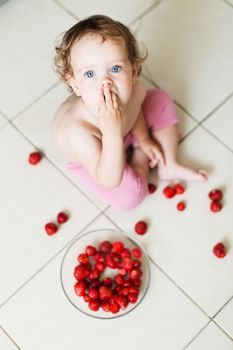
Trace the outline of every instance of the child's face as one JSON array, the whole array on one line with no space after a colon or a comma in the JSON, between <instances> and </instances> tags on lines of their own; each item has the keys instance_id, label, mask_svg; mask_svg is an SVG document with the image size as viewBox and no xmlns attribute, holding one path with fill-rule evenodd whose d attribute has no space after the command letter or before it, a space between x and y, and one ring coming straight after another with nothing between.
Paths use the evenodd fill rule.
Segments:
<instances>
[{"instance_id":1,"label":"child's face","mask_svg":"<svg viewBox=\"0 0 233 350\"><path fill-rule=\"evenodd\" d=\"M118 95L121 105L124 106L128 103L132 93L132 86L136 79L136 70L128 59L127 52L124 41L115 42L107 40L103 41L101 35L85 35L72 47L71 54L71 63L74 76L69 81L75 93L82 98L89 111L96 115L99 108L99 100L100 90L103 84L110 84L110 88Z\"/></svg>"}]
</instances>

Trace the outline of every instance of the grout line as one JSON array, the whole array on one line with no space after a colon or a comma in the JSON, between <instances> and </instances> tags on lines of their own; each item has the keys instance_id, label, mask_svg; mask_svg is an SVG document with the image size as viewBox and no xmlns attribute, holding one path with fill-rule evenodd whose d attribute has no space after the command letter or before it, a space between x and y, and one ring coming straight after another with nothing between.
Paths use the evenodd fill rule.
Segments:
<instances>
[{"instance_id":1,"label":"grout line","mask_svg":"<svg viewBox=\"0 0 233 350\"><path fill-rule=\"evenodd\" d=\"M9 296L0 304L0 309L22 289L29 283L55 259L60 254L75 240L76 240L78 236L79 236L95 221L102 215L102 212L100 212L87 224L70 240L60 249L35 272L21 285Z\"/></svg>"},{"instance_id":2,"label":"grout line","mask_svg":"<svg viewBox=\"0 0 233 350\"><path fill-rule=\"evenodd\" d=\"M53 161L53 160L49 158L46 154L43 154L43 157L47 160L49 164L53 166L66 180L77 190L90 202L101 212L104 210L101 208L84 192L64 173L62 171ZM9 122L7 125L9 125L10 124L25 140L35 148L38 149L37 145L32 142L15 124L10 121ZM3 128L5 127L7 126L3 126Z\"/></svg>"},{"instance_id":3,"label":"grout line","mask_svg":"<svg viewBox=\"0 0 233 350\"><path fill-rule=\"evenodd\" d=\"M212 318L214 319L225 307L226 305L227 307L227 304L233 299L233 295L230 299L225 302L225 304L223 304L223 305L216 313Z\"/></svg>"},{"instance_id":4,"label":"grout line","mask_svg":"<svg viewBox=\"0 0 233 350\"><path fill-rule=\"evenodd\" d=\"M230 2L226 0L221 0L223 1L232 8L233 8L232 2L231 4Z\"/></svg>"},{"instance_id":5,"label":"grout line","mask_svg":"<svg viewBox=\"0 0 233 350\"><path fill-rule=\"evenodd\" d=\"M59 0L53 0L53 2L68 14L74 18L74 19L78 21L81 19L76 15L64 5L59 2Z\"/></svg>"},{"instance_id":6,"label":"grout line","mask_svg":"<svg viewBox=\"0 0 233 350\"><path fill-rule=\"evenodd\" d=\"M211 320L209 320L206 325L203 326L197 333L186 345L182 350L186 350L189 346L205 329L211 322Z\"/></svg>"},{"instance_id":7,"label":"grout line","mask_svg":"<svg viewBox=\"0 0 233 350\"><path fill-rule=\"evenodd\" d=\"M229 339L233 341L233 337L224 330L217 322L218 321L215 321L214 319L212 320L215 325L229 338L231 338Z\"/></svg>"},{"instance_id":8,"label":"grout line","mask_svg":"<svg viewBox=\"0 0 233 350\"><path fill-rule=\"evenodd\" d=\"M14 340L4 328L0 323L0 328L2 331L10 340L17 348L17 349L21 350L21 349Z\"/></svg>"},{"instance_id":9,"label":"grout line","mask_svg":"<svg viewBox=\"0 0 233 350\"><path fill-rule=\"evenodd\" d=\"M177 284L160 266L148 255L149 260L154 263L154 264L170 281L171 282L185 295L188 299L198 307L203 314L211 320L212 319L202 307L193 299L186 293L184 289Z\"/></svg>"},{"instance_id":10,"label":"grout line","mask_svg":"<svg viewBox=\"0 0 233 350\"><path fill-rule=\"evenodd\" d=\"M157 1L145 10L134 19L130 22L129 22L128 26L130 26L134 25L134 24L145 16L152 10L156 7L160 5L164 0L157 0Z\"/></svg>"},{"instance_id":11,"label":"grout line","mask_svg":"<svg viewBox=\"0 0 233 350\"><path fill-rule=\"evenodd\" d=\"M232 98L233 94L232 92L229 96L228 96L213 109L209 114L200 121L200 124L202 124L211 116L219 109L229 100Z\"/></svg>"},{"instance_id":12,"label":"grout line","mask_svg":"<svg viewBox=\"0 0 233 350\"><path fill-rule=\"evenodd\" d=\"M46 90L39 96L35 99L28 105L25 107L12 118L8 120L12 121L19 117L22 114L35 104L48 93L53 89L60 84L60 81L58 81L55 83L50 87Z\"/></svg>"},{"instance_id":13,"label":"grout line","mask_svg":"<svg viewBox=\"0 0 233 350\"><path fill-rule=\"evenodd\" d=\"M205 127L206 126L200 124L199 126L202 128L215 139L224 147L229 151L232 153L233 153L233 150L225 143L219 138L211 131Z\"/></svg>"}]
</instances>

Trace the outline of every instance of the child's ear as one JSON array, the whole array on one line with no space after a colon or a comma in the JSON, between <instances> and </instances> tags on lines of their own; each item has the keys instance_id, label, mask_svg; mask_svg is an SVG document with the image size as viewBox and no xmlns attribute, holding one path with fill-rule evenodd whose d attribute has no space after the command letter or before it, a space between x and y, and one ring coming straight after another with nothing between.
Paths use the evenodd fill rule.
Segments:
<instances>
[{"instance_id":1,"label":"child's ear","mask_svg":"<svg viewBox=\"0 0 233 350\"><path fill-rule=\"evenodd\" d=\"M132 83L135 84L137 80L138 76L138 71L139 67L138 63L134 63L132 69Z\"/></svg>"}]
</instances>

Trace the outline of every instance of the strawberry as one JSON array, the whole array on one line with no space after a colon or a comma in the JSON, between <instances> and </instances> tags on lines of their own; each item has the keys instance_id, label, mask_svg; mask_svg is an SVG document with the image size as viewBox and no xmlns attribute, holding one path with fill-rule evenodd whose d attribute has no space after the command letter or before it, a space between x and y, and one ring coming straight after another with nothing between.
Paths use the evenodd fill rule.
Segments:
<instances>
[{"instance_id":1,"label":"strawberry","mask_svg":"<svg viewBox=\"0 0 233 350\"><path fill-rule=\"evenodd\" d=\"M46 233L50 236L54 234L58 231L58 228L56 224L51 222L50 222L46 224L44 228L45 228Z\"/></svg>"},{"instance_id":2,"label":"strawberry","mask_svg":"<svg viewBox=\"0 0 233 350\"><path fill-rule=\"evenodd\" d=\"M150 194L154 193L157 189L156 185L155 185L151 183L149 183L148 186L148 191Z\"/></svg>"},{"instance_id":3,"label":"strawberry","mask_svg":"<svg viewBox=\"0 0 233 350\"><path fill-rule=\"evenodd\" d=\"M219 189L215 189L211 190L208 194L209 198L213 201L219 201L223 198L223 194L221 190Z\"/></svg>"},{"instance_id":4,"label":"strawberry","mask_svg":"<svg viewBox=\"0 0 233 350\"><path fill-rule=\"evenodd\" d=\"M110 307L110 311L114 314L119 312L120 308L120 307L117 303L113 303Z\"/></svg>"},{"instance_id":5,"label":"strawberry","mask_svg":"<svg viewBox=\"0 0 233 350\"><path fill-rule=\"evenodd\" d=\"M85 291L87 287L87 285L85 281L81 281L77 282L74 286L75 294L76 292L77 296L83 296L85 295Z\"/></svg>"},{"instance_id":6,"label":"strawberry","mask_svg":"<svg viewBox=\"0 0 233 350\"><path fill-rule=\"evenodd\" d=\"M92 300L92 299L90 300L88 305L91 310L94 311L98 311L101 305L101 304L100 300L96 299Z\"/></svg>"},{"instance_id":7,"label":"strawberry","mask_svg":"<svg viewBox=\"0 0 233 350\"><path fill-rule=\"evenodd\" d=\"M185 188L180 184L178 183L174 185L174 189L176 194L183 194L185 192Z\"/></svg>"},{"instance_id":8,"label":"strawberry","mask_svg":"<svg viewBox=\"0 0 233 350\"><path fill-rule=\"evenodd\" d=\"M111 288L105 286L101 286L99 289L99 296L100 300L109 300L111 297L113 293Z\"/></svg>"},{"instance_id":9,"label":"strawberry","mask_svg":"<svg viewBox=\"0 0 233 350\"><path fill-rule=\"evenodd\" d=\"M221 211L223 206L222 206L221 202L217 201L212 201L210 205L210 208L212 212L217 212Z\"/></svg>"},{"instance_id":10,"label":"strawberry","mask_svg":"<svg viewBox=\"0 0 233 350\"><path fill-rule=\"evenodd\" d=\"M134 228L136 233L140 235L142 235L146 233L147 229L147 223L143 221L140 221L136 223Z\"/></svg>"},{"instance_id":11,"label":"strawberry","mask_svg":"<svg viewBox=\"0 0 233 350\"><path fill-rule=\"evenodd\" d=\"M115 252L120 253L124 250L124 246L122 242L114 242L112 245L112 251Z\"/></svg>"},{"instance_id":12,"label":"strawberry","mask_svg":"<svg viewBox=\"0 0 233 350\"><path fill-rule=\"evenodd\" d=\"M140 248L134 248L133 247L132 252L133 257L137 258L141 258L142 254L142 252Z\"/></svg>"},{"instance_id":13,"label":"strawberry","mask_svg":"<svg viewBox=\"0 0 233 350\"><path fill-rule=\"evenodd\" d=\"M57 222L60 224L62 224L68 221L69 217L66 213L62 212L60 212L59 214L58 212L57 218Z\"/></svg>"},{"instance_id":14,"label":"strawberry","mask_svg":"<svg viewBox=\"0 0 233 350\"><path fill-rule=\"evenodd\" d=\"M215 256L219 258L223 258L225 257L227 252L226 249L226 248L223 243L220 242L216 244L213 248L213 252Z\"/></svg>"},{"instance_id":15,"label":"strawberry","mask_svg":"<svg viewBox=\"0 0 233 350\"><path fill-rule=\"evenodd\" d=\"M79 281L84 280L86 277L86 270L84 266L82 265L77 265L74 270L74 277Z\"/></svg>"},{"instance_id":16,"label":"strawberry","mask_svg":"<svg viewBox=\"0 0 233 350\"><path fill-rule=\"evenodd\" d=\"M28 157L28 162L33 165L35 165L39 163L42 157L42 154L41 153L37 151L37 152L30 153Z\"/></svg>"},{"instance_id":17,"label":"strawberry","mask_svg":"<svg viewBox=\"0 0 233 350\"><path fill-rule=\"evenodd\" d=\"M110 252L112 248L112 244L108 241L103 241L99 246L99 250L103 253L108 253Z\"/></svg>"},{"instance_id":18,"label":"strawberry","mask_svg":"<svg viewBox=\"0 0 233 350\"><path fill-rule=\"evenodd\" d=\"M97 288L92 288L94 287L90 288L89 287L88 294L92 299L98 299L99 297L99 292Z\"/></svg>"},{"instance_id":19,"label":"strawberry","mask_svg":"<svg viewBox=\"0 0 233 350\"><path fill-rule=\"evenodd\" d=\"M176 191L173 187L169 186L166 186L163 190L164 195L168 198L169 198L169 199L174 197L176 193Z\"/></svg>"},{"instance_id":20,"label":"strawberry","mask_svg":"<svg viewBox=\"0 0 233 350\"><path fill-rule=\"evenodd\" d=\"M86 264L90 263L89 262L88 256L84 253L80 254L79 254L78 258L78 262L85 265Z\"/></svg>"},{"instance_id":21,"label":"strawberry","mask_svg":"<svg viewBox=\"0 0 233 350\"><path fill-rule=\"evenodd\" d=\"M86 254L89 256L93 256L96 252L96 248L90 245L89 244L86 248Z\"/></svg>"},{"instance_id":22,"label":"strawberry","mask_svg":"<svg viewBox=\"0 0 233 350\"><path fill-rule=\"evenodd\" d=\"M138 294L133 293L129 293L128 296L127 296L130 303L136 303L138 299Z\"/></svg>"},{"instance_id":23,"label":"strawberry","mask_svg":"<svg viewBox=\"0 0 233 350\"><path fill-rule=\"evenodd\" d=\"M176 206L179 211L184 211L186 207L185 203L181 201L182 202L177 203L177 206Z\"/></svg>"}]
</instances>

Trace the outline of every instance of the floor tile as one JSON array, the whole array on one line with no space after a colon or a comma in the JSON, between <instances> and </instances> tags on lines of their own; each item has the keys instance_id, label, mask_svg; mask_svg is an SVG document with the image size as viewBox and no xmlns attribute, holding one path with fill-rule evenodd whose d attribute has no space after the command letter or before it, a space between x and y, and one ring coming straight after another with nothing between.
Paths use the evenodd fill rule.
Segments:
<instances>
[{"instance_id":1,"label":"floor tile","mask_svg":"<svg viewBox=\"0 0 233 350\"><path fill-rule=\"evenodd\" d=\"M7 121L5 117L0 113L0 130L5 124L6 126Z\"/></svg>"},{"instance_id":2,"label":"floor tile","mask_svg":"<svg viewBox=\"0 0 233 350\"><path fill-rule=\"evenodd\" d=\"M233 128L232 118L233 110L233 97L230 99L220 108L203 123L203 125L220 139L229 147L233 150L233 138L232 140Z\"/></svg>"},{"instance_id":3,"label":"floor tile","mask_svg":"<svg viewBox=\"0 0 233 350\"><path fill-rule=\"evenodd\" d=\"M64 252L61 253L42 271L0 309L0 322L14 338L22 349L27 350L31 349L35 350L55 348L59 350L70 349L76 349L77 345L84 346L89 349L108 349L111 343L111 349L115 350L119 348L119 339L116 331L120 326L120 333L121 349L127 349L132 348L136 350L143 348L150 350L157 348L179 350L209 321L201 311L155 267L151 263L151 271L152 277L148 293L139 306L126 316L110 320L100 320L89 317L82 314L70 304L63 293L60 282L59 275L61 260ZM96 228L108 225L105 219L100 218L91 226ZM25 315L22 320L21 314ZM48 280L50 283L48 288Z\"/></svg>"},{"instance_id":4,"label":"floor tile","mask_svg":"<svg viewBox=\"0 0 233 350\"><path fill-rule=\"evenodd\" d=\"M75 23L75 20L52 1L23 0L19 1L9 1L1 7L0 16L0 31L5 34L0 36L1 57L0 74L1 78L0 83L0 108L10 119L41 95L58 80L52 69L52 58L56 39L61 32Z\"/></svg>"},{"instance_id":5,"label":"floor tile","mask_svg":"<svg viewBox=\"0 0 233 350\"><path fill-rule=\"evenodd\" d=\"M152 79L157 85L169 91L174 98L194 116L197 120L201 120L207 115L228 96L233 92L233 44L233 12L229 6L224 1L214 0L198 0L194 1L190 0L166 0L152 10L144 17L138 33L138 39L146 44L149 50L149 54L146 64Z\"/></svg>"},{"instance_id":6,"label":"floor tile","mask_svg":"<svg viewBox=\"0 0 233 350\"><path fill-rule=\"evenodd\" d=\"M140 220L146 220L149 225L148 233L139 238L155 262L210 315L214 315L233 294L232 266L233 262L232 245L233 247L232 226L233 194L232 176L233 162L233 154L219 143L199 126L179 147L179 155L185 164L198 168L206 167L210 172L210 180L206 183L194 182L184 183L187 188L185 193L170 200L164 197L162 190L170 182L157 182L155 175L154 182L158 184L158 190L153 195L149 195L140 206L132 211L125 213L109 208L106 213L124 230L135 236L134 229L135 223ZM209 208L210 203L208 192L214 188L221 188L224 192L224 209L218 213L212 213ZM229 251L228 255L223 259L217 259L212 253L212 248L218 241L224 241ZM188 206L184 212L177 212L176 205L179 200L184 200Z\"/></svg>"},{"instance_id":7,"label":"floor tile","mask_svg":"<svg viewBox=\"0 0 233 350\"><path fill-rule=\"evenodd\" d=\"M215 320L233 339L233 299L231 299L231 300L221 311L215 318Z\"/></svg>"},{"instance_id":8,"label":"floor tile","mask_svg":"<svg viewBox=\"0 0 233 350\"><path fill-rule=\"evenodd\" d=\"M222 350L232 350L233 348L233 344L232 340L228 337L212 322L194 339L194 340L187 348L187 350L207 350L205 349L217 350L221 349Z\"/></svg>"},{"instance_id":9,"label":"floor tile","mask_svg":"<svg viewBox=\"0 0 233 350\"><path fill-rule=\"evenodd\" d=\"M0 157L1 161L0 178L0 195L1 199L0 206L1 217L0 228L0 274L1 278L0 295L0 304L30 277L58 251L100 213L95 206L68 181L45 159L35 166L30 165L27 160L28 154L34 150L30 144L9 125L0 131ZM49 237L44 230L44 225L49 221L55 222L57 213L64 210L70 214L70 220L60 228L57 234Z\"/></svg>"},{"instance_id":10,"label":"floor tile","mask_svg":"<svg viewBox=\"0 0 233 350\"><path fill-rule=\"evenodd\" d=\"M11 340L1 329L0 327L0 348L3 350L15 350L19 349Z\"/></svg>"},{"instance_id":11,"label":"floor tile","mask_svg":"<svg viewBox=\"0 0 233 350\"><path fill-rule=\"evenodd\" d=\"M122 0L118 1L117 6L113 6L111 2L104 0L98 0L98 2L89 2L81 0L77 1L67 0L57 0L57 2L63 5L70 10L77 16L81 19L85 17L90 16L94 14L103 14L112 17L117 20L122 22L129 23L134 19L140 15L146 10L153 5L158 2L155 0L144 0L143 2L139 0L134 1L132 0Z\"/></svg>"},{"instance_id":12,"label":"floor tile","mask_svg":"<svg viewBox=\"0 0 233 350\"><path fill-rule=\"evenodd\" d=\"M65 160L58 152L53 143L51 132L52 121L56 111L60 105L69 95L66 88L63 84L59 84L52 89L42 98L13 121L13 122L37 147L39 149L44 152L48 158L52 160L61 171L93 201L102 210L106 208L107 204L91 192L87 187L83 186L81 182L77 176L65 168Z\"/></svg>"}]
</instances>

